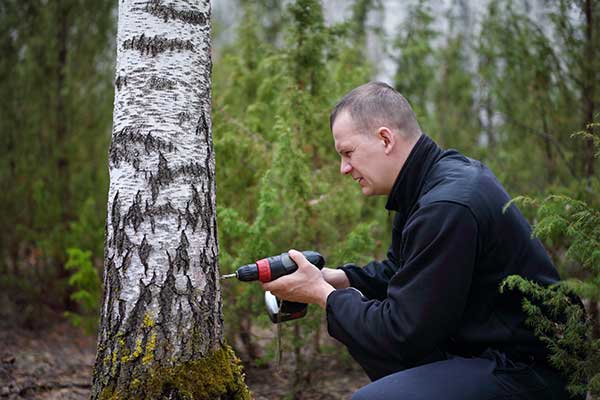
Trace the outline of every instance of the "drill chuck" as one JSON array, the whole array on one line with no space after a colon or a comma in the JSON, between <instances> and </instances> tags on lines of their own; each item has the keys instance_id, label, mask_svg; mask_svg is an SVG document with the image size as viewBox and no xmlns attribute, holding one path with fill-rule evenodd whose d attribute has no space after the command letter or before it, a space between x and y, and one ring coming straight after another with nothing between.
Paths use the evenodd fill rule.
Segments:
<instances>
[{"instance_id":1,"label":"drill chuck","mask_svg":"<svg viewBox=\"0 0 600 400\"><path fill-rule=\"evenodd\" d=\"M240 267L236 270L236 276L238 280L247 282L251 281L255 281L259 279L258 268L254 262L250 264L244 265Z\"/></svg>"}]
</instances>

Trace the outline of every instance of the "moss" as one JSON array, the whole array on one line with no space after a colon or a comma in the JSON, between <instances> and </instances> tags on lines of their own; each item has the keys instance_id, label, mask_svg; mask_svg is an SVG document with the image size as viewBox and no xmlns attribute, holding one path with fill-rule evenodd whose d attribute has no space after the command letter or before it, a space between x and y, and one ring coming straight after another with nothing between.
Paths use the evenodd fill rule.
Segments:
<instances>
[{"instance_id":1,"label":"moss","mask_svg":"<svg viewBox=\"0 0 600 400\"><path fill-rule=\"evenodd\" d=\"M154 326L154 322L152 318L148 315L150 314L145 314L143 321L143 327L149 329L153 327Z\"/></svg>"},{"instance_id":2,"label":"moss","mask_svg":"<svg viewBox=\"0 0 600 400\"><path fill-rule=\"evenodd\" d=\"M153 332L150 337L150 338L147 343L144 357L142 359L142 364L145 365L149 364L152 361L154 353L154 350L156 346L156 340L157 336L155 332Z\"/></svg>"},{"instance_id":3,"label":"moss","mask_svg":"<svg viewBox=\"0 0 600 400\"><path fill-rule=\"evenodd\" d=\"M117 353L116 351L112 353L111 358L111 374L113 377L116 373L117 365Z\"/></svg>"},{"instance_id":4,"label":"moss","mask_svg":"<svg viewBox=\"0 0 600 400\"><path fill-rule=\"evenodd\" d=\"M143 350L142 347L142 338L139 336L136 340L135 348L133 353L129 354L129 353L126 348L123 351L124 355L120 358L122 363L126 363L131 361L137 358L141 355Z\"/></svg>"},{"instance_id":5,"label":"moss","mask_svg":"<svg viewBox=\"0 0 600 400\"><path fill-rule=\"evenodd\" d=\"M198 360L184 362L170 366L154 366L145 369L145 375L136 377L128 382L126 387L106 387L98 397L102 400L116 400L136 398L160 398L167 394L171 399L208 400L251 400L251 395L244 381L244 376L240 361L229 346L224 345L219 349ZM151 353L150 345L155 343L156 335L152 336L147 345L145 358ZM151 356L146 362L152 361Z\"/></svg>"}]
</instances>

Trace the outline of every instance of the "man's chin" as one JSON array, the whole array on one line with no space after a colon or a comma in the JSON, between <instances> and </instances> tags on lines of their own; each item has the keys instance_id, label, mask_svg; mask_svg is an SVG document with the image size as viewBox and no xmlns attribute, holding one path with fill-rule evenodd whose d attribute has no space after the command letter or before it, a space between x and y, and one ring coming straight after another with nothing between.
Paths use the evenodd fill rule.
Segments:
<instances>
[{"instance_id":1,"label":"man's chin","mask_svg":"<svg viewBox=\"0 0 600 400\"><path fill-rule=\"evenodd\" d=\"M388 193L379 192L375 190L374 189L374 188L370 186L365 186L361 187L362 194L367 197L372 197L377 196L390 194Z\"/></svg>"},{"instance_id":2,"label":"man's chin","mask_svg":"<svg viewBox=\"0 0 600 400\"><path fill-rule=\"evenodd\" d=\"M366 187L362 187L361 190L364 196L368 196L366 197L372 196L374 195L373 191L370 187L364 186Z\"/></svg>"}]
</instances>

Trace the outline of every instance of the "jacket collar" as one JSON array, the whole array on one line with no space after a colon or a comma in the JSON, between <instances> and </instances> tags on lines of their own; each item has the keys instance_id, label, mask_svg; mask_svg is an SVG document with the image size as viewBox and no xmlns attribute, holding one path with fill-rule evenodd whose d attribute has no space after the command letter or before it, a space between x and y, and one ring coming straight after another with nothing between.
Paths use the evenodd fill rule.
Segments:
<instances>
[{"instance_id":1,"label":"jacket collar","mask_svg":"<svg viewBox=\"0 0 600 400\"><path fill-rule=\"evenodd\" d=\"M388 197L386 205L386 209L399 212L404 218L410 212L418 198L422 189L426 176L433 165L439 158L442 153L442 151L434 141L423 133L411 151L406 161L401 169Z\"/></svg>"}]
</instances>

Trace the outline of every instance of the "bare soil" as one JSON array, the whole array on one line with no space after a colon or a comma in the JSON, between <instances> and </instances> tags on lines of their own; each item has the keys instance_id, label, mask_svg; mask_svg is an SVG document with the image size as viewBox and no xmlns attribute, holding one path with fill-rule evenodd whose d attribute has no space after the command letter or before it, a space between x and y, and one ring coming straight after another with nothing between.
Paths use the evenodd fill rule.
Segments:
<instances>
[{"instance_id":1,"label":"bare soil","mask_svg":"<svg viewBox=\"0 0 600 400\"><path fill-rule=\"evenodd\" d=\"M94 362L96 343L95 337L85 336L82 331L71 326L64 321L45 328L34 330L0 327L0 400L19 400L25 399L68 400L78 400L89 399L91 375ZM348 399L355 390L368 383L368 377L350 360L340 362L340 357L332 357L325 354L321 354L314 358L310 374L303 377L303 388L292 397L293 370L286 364L291 363L292 355L284 355L284 362L281 367L274 365L258 367L254 364L245 363L246 380L256 400L327 400Z\"/></svg>"}]
</instances>

